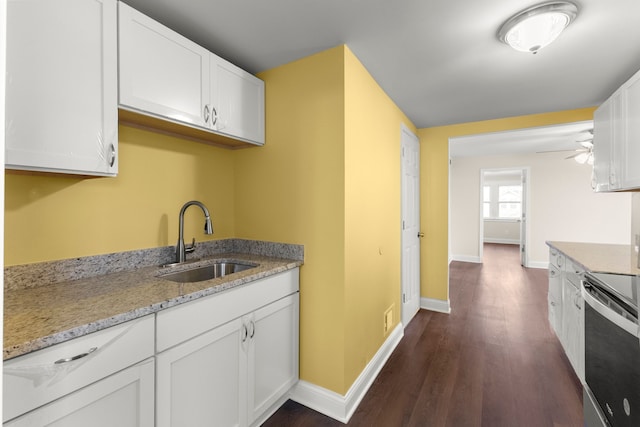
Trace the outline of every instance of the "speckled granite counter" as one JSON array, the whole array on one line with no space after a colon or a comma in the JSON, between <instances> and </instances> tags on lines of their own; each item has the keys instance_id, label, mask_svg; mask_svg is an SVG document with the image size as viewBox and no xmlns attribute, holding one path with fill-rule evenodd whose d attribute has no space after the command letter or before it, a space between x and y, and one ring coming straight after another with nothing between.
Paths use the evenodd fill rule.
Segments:
<instances>
[{"instance_id":1,"label":"speckled granite counter","mask_svg":"<svg viewBox=\"0 0 640 427\"><path fill-rule=\"evenodd\" d=\"M137 268L128 261L120 262L113 259L136 259L140 264L139 251L122 254L114 254L39 264L5 268L4 342L3 359L5 360L59 343L208 295L213 294L291 269L302 265L303 251L301 246L277 244L275 249L267 243L230 239L231 243L213 250L201 243L200 254L206 254L200 261L176 268L184 269L206 264L214 260L253 263L256 267L224 277L201 282L187 283L172 282L157 276L169 272L159 267L162 263L171 261L171 247L147 251L144 262L153 264ZM60 281L54 281L61 277L68 279ZM161 251L159 256L153 251ZM77 273L86 270L90 273Z\"/></svg>"},{"instance_id":2,"label":"speckled granite counter","mask_svg":"<svg viewBox=\"0 0 640 427\"><path fill-rule=\"evenodd\" d=\"M550 241L546 244L552 248L556 249L584 267L587 271L634 275L640 275L640 270L638 267L638 255L633 246L627 245L605 244L580 243L574 242L562 242Z\"/></svg>"}]
</instances>

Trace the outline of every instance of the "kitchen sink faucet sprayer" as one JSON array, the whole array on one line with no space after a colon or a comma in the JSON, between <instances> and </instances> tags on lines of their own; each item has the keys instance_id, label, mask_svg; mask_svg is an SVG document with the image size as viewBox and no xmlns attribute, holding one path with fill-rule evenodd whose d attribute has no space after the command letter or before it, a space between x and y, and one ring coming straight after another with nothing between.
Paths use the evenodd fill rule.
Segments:
<instances>
[{"instance_id":1,"label":"kitchen sink faucet sprayer","mask_svg":"<svg viewBox=\"0 0 640 427\"><path fill-rule=\"evenodd\" d=\"M205 205L198 201L193 200L184 204L179 213L179 235L176 250L176 262L181 263L186 261L186 254L195 251L195 237L193 240L191 245L185 247L184 240L184 214L187 208L192 205L196 205L201 208L205 216L204 232L209 235L213 234L213 228L209 212Z\"/></svg>"}]
</instances>

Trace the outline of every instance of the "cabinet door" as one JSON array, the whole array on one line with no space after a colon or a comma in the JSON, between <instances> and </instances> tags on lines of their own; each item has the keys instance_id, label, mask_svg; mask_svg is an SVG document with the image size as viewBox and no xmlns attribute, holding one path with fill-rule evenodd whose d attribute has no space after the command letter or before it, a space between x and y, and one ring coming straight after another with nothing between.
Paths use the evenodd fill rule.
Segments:
<instances>
[{"instance_id":1,"label":"cabinet door","mask_svg":"<svg viewBox=\"0 0 640 427\"><path fill-rule=\"evenodd\" d=\"M613 117L614 101L610 98L599 107L594 113L594 143L593 152L594 156L593 175L593 184L594 190L598 192L609 191L611 188L610 178L612 157L611 153L613 141Z\"/></svg>"},{"instance_id":2,"label":"cabinet door","mask_svg":"<svg viewBox=\"0 0 640 427\"><path fill-rule=\"evenodd\" d=\"M246 337L246 330L239 318L157 355L157 427L208 426L217 426L226 427L244 425L245 421L240 419L241 412L246 412L246 387L240 384L246 384L246 356L240 350L240 341ZM241 338L241 331L245 333Z\"/></svg>"},{"instance_id":3,"label":"cabinet door","mask_svg":"<svg viewBox=\"0 0 640 427\"><path fill-rule=\"evenodd\" d=\"M264 82L258 78L217 56L211 53L211 101L216 114L214 117L212 126L217 132L263 146L265 140L264 131Z\"/></svg>"},{"instance_id":4,"label":"cabinet door","mask_svg":"<svg viewBox=\"0 0 640 427\"><path fill-rule=\"evenodd\" d=\"M548 302L548 313L550 325L558 337L561 337L562 331L562 295L563 291L562 286L562 273L552 264L549 265L549 279Z\"/></svg>"},{"instance_id":5,"label":"cabinet door","mask_svg":"<svg viewBox=\"0 0 640 427\"><path fill-rule=\"evenodd\" d=\"M621 120L623 128L619 131L623 133L624 140L623 149L624 153L623 160L623 181L621 187L630 189L635 188L640 188L640 147L640 74L636 74L632 79L625 84L622 90L622 103L623 119Z\"/></svg>"},{"instance_id":6,"label":"cabinet door","mask_svg":"<svg viewBox=\"0 0 640 427\"><path fill-rule=\"evenodd\" d=\"M154 427L154 360L150 359L104 379L100 381L4 424L5 427L49 426L54 427L84 427L88 426L97 427Z\"/></svg>"},{"instance_id":7,"label":"cabinet door","mask_svg":"<svg viewBox=\"0 0 640 427\"><path fill-rule=\"evenodd\" d=\"M118 172L117 155L118 136L117 94L117 0L9 0L7 6L6 134L6 168L16 169L94 175L114 175Z\"/></svg>"},{"instance_id":8,"label":"cabinet door","mask_svg":"<svg viewBox=\"0 0 640 427\"><path fill-rule=\"evenodd\" d=\"M578 289L566 281L563 283L563 309L562 320L563 324L562 343L566 354L577 376L584 382L584 367L580 368L580 361L583 360L584 348L584 320L580 320L583 316L581 305L581 296ZM581 365L584 366L584 361Z\"/></svg>"},{"instance_id":9,"label":"cabinet door","mask_svg":"<svg viewBox=\"0 0 640 427\"><path fill-rule=\"evenodd\" d=\"M575 356L576 360L575 366L578 377L583 384L585 383L585 329L584 306L584 300L579 289L576 290L574 299L577 312L577 319L576 332L578 336L576 344L576 352Z\"/></svg>"},{"instance_id":10,"label":"cabinet door","mask_svg":"<svg viewBox=\"0 0 640 427\"><path fill-rule=\"evenodd\" d=\"M271 415L267 411L281 399L298 380L298 318L299 294L296 293L271 304L255 312L248 323L249 339L250 337L248 374L249 386L249 424L253 423L257 418Z\"/></svg>"},{"instance_id":11,"label":"cabinet door","mask_svg":"<svg viewBox=\"0 0 640 427\"><path fill-rule=\"evenodd\" d=\"M119 61L120 83L119 102L121 107L154 115L176 121L199 126L207 126L205 108L209 101L209 52L205 49L123 3L119 3Z\"/></svg>"}]
</instances>

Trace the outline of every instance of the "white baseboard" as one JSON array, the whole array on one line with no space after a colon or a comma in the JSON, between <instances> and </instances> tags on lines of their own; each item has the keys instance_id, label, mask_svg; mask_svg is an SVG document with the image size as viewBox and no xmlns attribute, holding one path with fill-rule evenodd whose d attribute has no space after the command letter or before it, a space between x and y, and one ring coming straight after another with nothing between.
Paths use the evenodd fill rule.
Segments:
<instances>
[{"instance_id":1,"label":"white baseboard","mask_svg":"<svg viewBox=\"0 0 640 427\"><path fill-rule=\"evenodd\" d=\"M420 301L420 305L422 309L439 312L447 314L450 314L451 311L450 302L449 300L441 300L421 297Z\"/></svg>"},{"instance_id":2,"label":"white baseboard","mask_svg":"<svg viewBox=\"0 0 640 427\"><path fill-rule=\"evenodd\" d=\"M347 423L384 365L404 335L402 322L392 332L350 388L345 396L339 394L308 382L300 380L291 393L291 399L301 404L339 421L343 423Z\"/></svg>"},{"instance_id":3,"label":"white baseboard","mask_svg":"<svg viewBox=\"0 0 640 427\"><path fill-rule=\"evenodd\" d=\"M482 242L487 243L506 244L517 245L521 244L519 239L514 239L494 238L484 238Z\"/></svg>"},{"instance_id":4,"label":"white baseboard","mask_svg":"<svg viewBox=\"0 0 640 427\"><path fill-rule=\"evenodd\" d=\"M481 263L482 261L480 257L479 256L461 255L452 255L451 260L452 261L470 262L475 263Z\"/></svg>"},{"instance_id":5,"label":"white baseboard","mask_svg":"<svg viewBox=\"0 0 640 427\"><path fill-rule=\"evenodd\" d=\"M529 268L548 269L549 262L547 261L529 261L528 265L528 269Z\"/></svg>"}]
</instances>

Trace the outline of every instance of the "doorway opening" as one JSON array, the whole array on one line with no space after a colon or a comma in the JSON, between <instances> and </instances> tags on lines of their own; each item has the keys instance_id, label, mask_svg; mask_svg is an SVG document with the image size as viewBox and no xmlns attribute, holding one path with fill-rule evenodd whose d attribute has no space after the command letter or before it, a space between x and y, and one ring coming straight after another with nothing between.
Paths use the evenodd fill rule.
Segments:
<instances>
[{"instance_id":1,"label":"doorway opening","mask_svg":"<svg viewBox=\"0 0 640 427\"><path fill-rule=\"evenodd\" d=\"M528 167L513 167L515 168L481 169L480 186L480 205L479 232L479 259L483 260L484 244L518 245L520 264L528 268L528 216L529 207L528 198L529 190L528 185L530 172Z\"/></svg>"}]
</instances>

